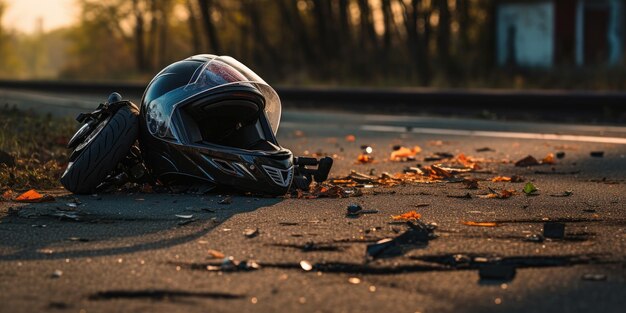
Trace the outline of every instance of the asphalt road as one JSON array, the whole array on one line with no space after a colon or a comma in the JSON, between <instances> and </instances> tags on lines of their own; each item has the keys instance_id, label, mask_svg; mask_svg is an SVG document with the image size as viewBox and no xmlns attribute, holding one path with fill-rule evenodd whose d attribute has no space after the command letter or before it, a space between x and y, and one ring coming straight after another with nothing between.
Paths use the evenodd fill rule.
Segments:
<instances>
[{"instance_id":1,"label":"asphalt road","mask_svg":"<svg viewBox=\"0 0 626 313\"><path fill-rule=\"evenodd\" d=\"M626 141L626 127L566 125L331 112L284 112L279 141L297 154L333 155L336 161L331 176L344 177L352 170L365 173L401 172L406 166L431 165L422 159L436 152L460 153L481 159L482 171L469 176L479 179L479 189L467 189L464 184L450 182L422 183L391 187L363 188L363 196L337 199L258 198L232 194L232 204L219 204L226 194L102 194L95 196L74 196L55 190L56 202L41 204L0 203L0 312L360 312L590 312L622 312L626 300ZM396 254L386 252L374 258L367 258L367 246L386 238L396 238L410 229L407 225L394 222L390 216L413 210L422 215L421 221L438 224L432 238L402 245ZM240 261L255 260L260 267L255 270L214 270L223 260L210 257L210 248ZM528 235L542 233L546 220L565 224L565 237L538 242L526 241ZM404 163L386 161L394 145L422 146L416 161ZM511 163L530 154L538 158L560 151L566 154L553 165L516 167ZM525 183L491 182L491 177L519 175L539 188L537 196L525 196L521 191ZM48 95L14 96L20 104L41 107L52 102ZM516 268L514 277L481 280L478 270L508 270ZM363 144L372 147L376 163L354 164ZM353 202L378 213L346 218L346 207ZM490 190L513 189L517 193L508 199L480 198ZM466 226L466 222L498 222L496 227ZM73 114L76 109L69 108L50 110L57 115ZM258 228L259 234L250 239L244 235L245 230ZM87 104L94 99L75 97L72 101ZM312 265L310 272L302 269L301 260ZM604 151L603 157L591 157L591 151ZM356 142L345 141L345 135L355 135ZM81 203L75 207L69 205L75 198ZM475 151L488 146L492 151Z\"/></svg>"}]
</instances>

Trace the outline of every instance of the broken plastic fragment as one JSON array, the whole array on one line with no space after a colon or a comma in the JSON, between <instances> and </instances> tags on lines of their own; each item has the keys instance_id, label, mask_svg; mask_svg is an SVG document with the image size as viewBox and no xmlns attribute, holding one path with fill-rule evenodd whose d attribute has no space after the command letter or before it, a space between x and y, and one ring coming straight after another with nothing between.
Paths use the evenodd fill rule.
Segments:
<instances>
[{"instance_id":1,"label":"broken plastic fragment","mask_svg":"<svg viewBox=\"0 0 626 313\"><path fill-rule=\"evenodd\" d=\"M45 202L54 201L54 197L47 195L44 196L33 189L30 190L20 195L16 198L15 197L15 201L20 202Z\"/></svg>"}]
</instances>

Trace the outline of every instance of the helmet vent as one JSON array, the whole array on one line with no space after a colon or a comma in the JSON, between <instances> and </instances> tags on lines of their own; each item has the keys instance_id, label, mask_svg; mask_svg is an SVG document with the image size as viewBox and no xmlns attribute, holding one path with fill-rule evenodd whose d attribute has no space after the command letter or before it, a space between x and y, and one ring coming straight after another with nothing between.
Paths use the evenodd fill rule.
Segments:
<instances>
[{"instance_id":1,"label":"helmet vent","mask_svg":"<svg viewBox=\"0 0 626 313\"><path fill-rule=\"evenodd\" d=\"M278 185L282 187L288 187L291 183L293 172L293 166L286 170L283 170L265 165L261 165L269 177Z\"/></svg>"}]
</instances>

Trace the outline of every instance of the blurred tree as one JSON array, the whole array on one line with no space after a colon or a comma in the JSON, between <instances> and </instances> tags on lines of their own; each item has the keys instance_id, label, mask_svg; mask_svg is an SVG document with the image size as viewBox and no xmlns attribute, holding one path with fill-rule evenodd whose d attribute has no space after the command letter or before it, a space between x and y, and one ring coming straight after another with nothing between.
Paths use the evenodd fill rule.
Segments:
<instances>
[{"instance_id":1,"label":"blurred tree","mask_svg":"<svg viewBox=\"0 0 626 313\"><path fill-rule=\"evenodd\" d=\"M17 38L12 34L7 32L2 26L2 22L4 14L7 8L7 5L5 1L0 0L0 76L7 78L15 78L15 76L20 74L23 70L23 64L16 53L14 47L16 46Z\"/></svg>"}]
</instances>

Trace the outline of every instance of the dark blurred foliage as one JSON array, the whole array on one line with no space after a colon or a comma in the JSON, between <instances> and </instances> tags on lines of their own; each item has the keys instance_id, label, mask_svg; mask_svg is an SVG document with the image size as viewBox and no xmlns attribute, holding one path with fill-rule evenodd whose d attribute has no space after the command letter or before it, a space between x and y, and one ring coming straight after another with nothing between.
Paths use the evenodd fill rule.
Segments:
<instances>
[{"instance_id":1,"label":"dark blurred foliage","mask_svg":"<svg viewBox=\"0 0 626 313\"><path fill-rule=\"evenodd\" d=\"M495 24L496 0L77 0L76 5L80 7L80 18L75 26L63 31L64 60L49 62L63 79L117 79L146 81L166 65L199 52L230 55L246 64L270 82L289 85L349 85L463 87L589 88L620 89L625 85L626 73L622 65L616 68L601 67L585 68L518 69L502 68L495 66ZM4 77L11 71L24 73L25 64L17 64L13 69L0 67ZM7 42L16 38L0 38L0 54L6 48Z\"/></svg>"}]
</instances>

